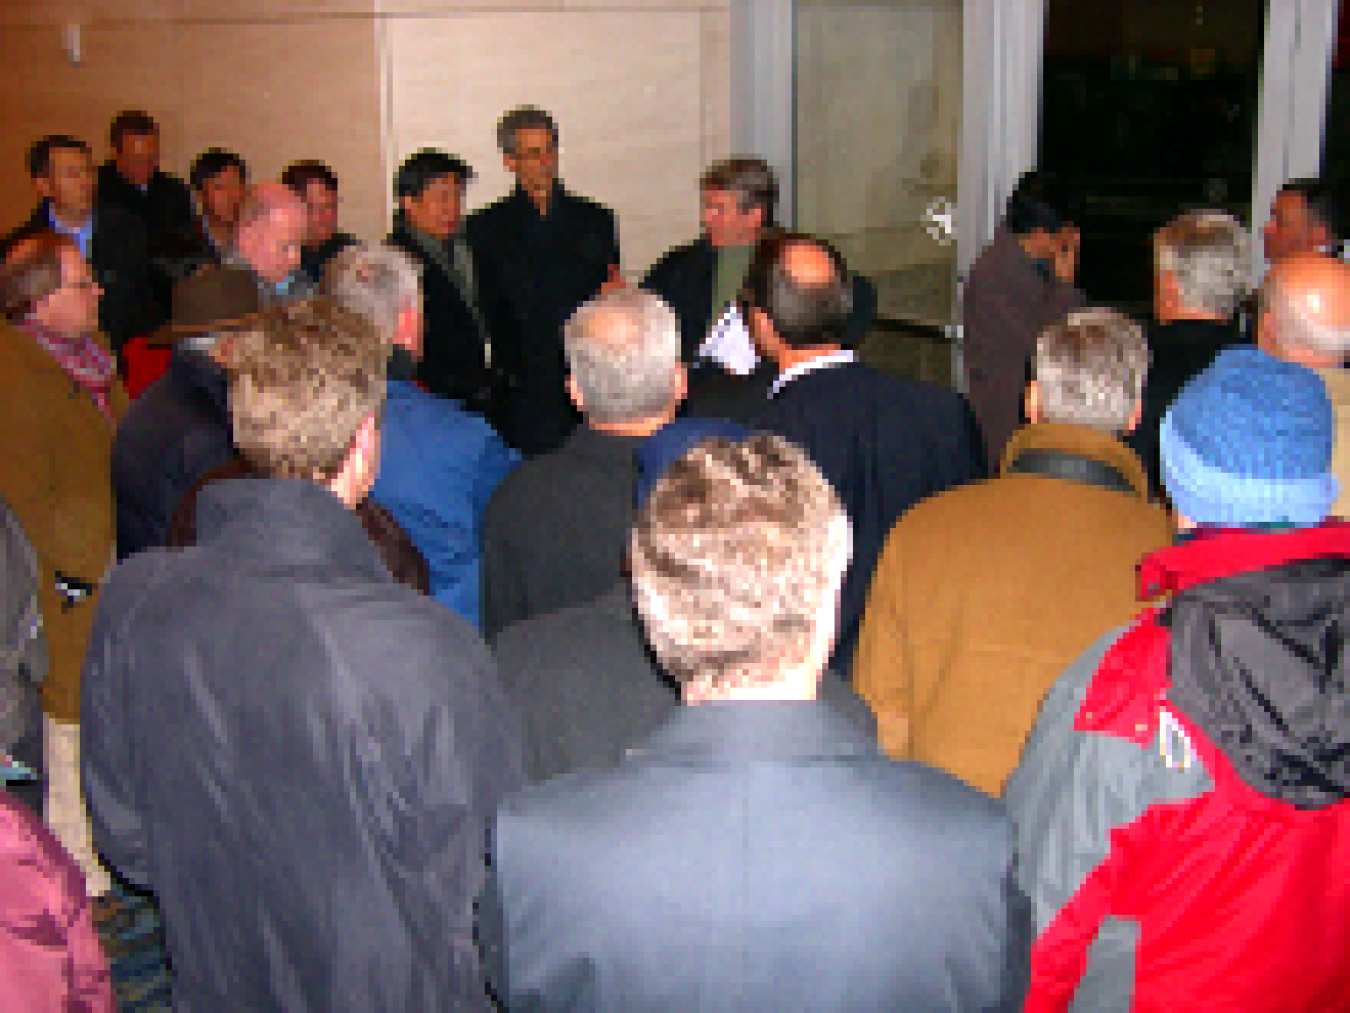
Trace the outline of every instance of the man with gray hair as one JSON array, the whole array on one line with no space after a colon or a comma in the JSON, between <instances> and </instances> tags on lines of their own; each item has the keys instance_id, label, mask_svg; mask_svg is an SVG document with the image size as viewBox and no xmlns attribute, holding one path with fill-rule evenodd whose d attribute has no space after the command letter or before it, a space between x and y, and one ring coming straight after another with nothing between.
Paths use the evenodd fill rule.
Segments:
<instances>
[{"instance_id":1,"label":"man with gray hair","mask_svg":"<svg viewBox=\"0 0 1350 1013\"><path fill-rule=\"evenodd\" d=\"M1316 253L1295 253L1273 266L1262 287L1260 309L1256 327L1258 347L1274 356L1314 369L1322 378L1334 410L1336 426L1331 469L1340 482L1341 492L1330 512L1337 517L1350 517L1350 378L1344 366L1350 353L1350 266L1330 256Z\"/></svg>"},{"instance_id":2,"label":"man with gray hair","mask_svg":"<svg viewBox=\"0 0 1350 1013\"><path fill-rule=\"evenodd\" d=\"M598 597L621 579L624 548L631 522L636 474L635 452L648 435L665 425L675 414L686 392L676 316L659 297L646 291L619 289L585 303L567 323L563 337L570 371L565 390L585 420L558 450L526 462L502 483L488 506L483 525L483 630L489 639L510 623Z\"/></svg>"},{"instance_id":3,"label":"man with gray hair","mask_svg":"<svg viewBox=\"0 0 1350 1013\"><path fill-rule=\"evenodd\" d=\"M1154 323L1147 334L1152 358L1145 383L1142 420L1126 440L1143 461L1153 490L1160 491L1159 428L1169 406L1190 379L1204 371L1224 348L1243 342L1238 325L1238 309L1248 293L1249 243L1246 230L1236 218L1224 212L1201 210L1180 215L1154 234Z\"/></svg>"},{"instance_id":4,"label":"man with gray hair","mask_svg":"<svg viewBox=\"0 0 1350 1013\"><path fill-rule=\"evenodd\" d=\"M322 289L339 303L369 318L392 342L384 409L381 467L370 497L388 510L405 529L428 563L432 596L476 626L479 622L479 551L482 516L491 494L520 460L481 416L463 410L456 401L425 392L412 381L423 347L422 303L416 267L410 255L392 246L347 246L330 261Z\"/></svg>"},{"instance_id":5,"label":"man with gray hair","mask_svg":"<svg viewBox=\"0 0 1350 1013\"><path fill-rule=\"evenodd\" d=\"M1118 438L1137 423L1148 352L1140 327L1114 310L1089 308L1045 329L1038 340L1024 408L1030 421L1008 443L999 477L939 494L913 507L892 529L871 585L854 667L855 685L877 714L883 744L891 755L923 759L996 796L1017 762L1024 739L1033 726L1042 695L1067 664L1100 634L1136 612L1135 562L1168 542L1170 530L1166 512L1149 502L1147 482L1138 459Z\"/></svg>"},{"instance_id":6,"label":"man with gray hair","mask_svg":"<svg viewBox=\"0 0 1350 1013\"><path fill-rule=\"evenodd\" d=\"M497 137L506 167L518 180L511 194L466 219L466 234L480 282L481 306L492 341L493 365L510 379L500 418L506 440L528 456L558 448L576 424L576 415L564 392L563 352L559 339L563 324L581 303L623 280L618 275L620 258L617 222L611 209L567 191L558 179L559 131L552 117L542 109L527 105L507 112L497 124Z\"/></svg>"},{"instance_id":7,"label":"man with gray hair","mask_svg":"<svg viewBox=\"0 0 1350 1013\"><path fill-rule=\"evenodd\" d=\"M918 764L889 762L871 739L819 697L837 625L839 596L851 550L850 521L831 485L801 450L779 437L760 432L737 444L716 438L701 443L664 471L635 520L629 554L637 607L654 654L680 688L684 704L611 771L578 773L527 789L500 808L494 835L493 881L480 905L480 934L490 981L507 1009L1008 1010L1019 1008L1027 969L1030 910L1012 882L1014 859L1010 824L997 804L956 780Z\"/></svg>"}]
</instances>

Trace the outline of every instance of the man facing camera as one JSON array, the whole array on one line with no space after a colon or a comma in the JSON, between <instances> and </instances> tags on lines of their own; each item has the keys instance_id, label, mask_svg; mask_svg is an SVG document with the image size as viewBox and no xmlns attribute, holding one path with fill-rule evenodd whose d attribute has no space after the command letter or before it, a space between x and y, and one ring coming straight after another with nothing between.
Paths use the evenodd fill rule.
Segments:
<instances>
[{"instance_id":1,"label":"man facing camera","mask_svg":"<svg viewBox=\"0 0 1350 1013\"><path fill-rule=\"evenodd\" d=\"M620 258L617 224L611 209L566 190L558 178L559 131L550 114L528 105L506 113L497 124L497 139L506 167L518 181L510 195L474 213L466 222L467 238L483 282L483 310L493 342L493 363L513 379L501 416L504 437L528 457L559 447L577 423L577 414L565 395L562 326L575 310L616 278Z\"/></svg>"},{"instance_id":2,"label":"man facing camera","mask_svg":"<svg viewBox=\"0 0 1350 1013\"><path fill-rule=\"evenodd\" d=\"M480 929L492 984L508 1008L614 1010L980 1010L1016 1008L1025 981L1027 909L1011 888L1011 827L996 803L929 767L887 761L870 738L816 697L835 631L838 595L850 551L849 521L831 487L800 451L777 437L761 433L742 443L705 442L667 470L636 520L629 547L635 595L649 641L665 669L681 684L684 706L612 772L572 774L525 791L502 807L496 825L493 887L484 896Z\"/></svg>"},{"instance_id":3,"label":"man facing camera","mask_svg":"<svg viewBox=\"0 0 1350 1013\"><path fill-rule=\"evenodd\" d=\"M100 849L126 878L158 895L174 966L175 1004L182 1009L407 1011L480 1008L486 1001L472 931L474 901L485 879L485 833L494 808L522 781L515 725L486 649L468 625L435 602L394 581L354 512L377 475L389 340L373 323L324 299L308 299L273 307L232 339L229 402L237 448L260 477L208 483L197 497L195 547L144 552L121 564L106 589L86 663L85 781Z\"/></svg>"}]
</instances>

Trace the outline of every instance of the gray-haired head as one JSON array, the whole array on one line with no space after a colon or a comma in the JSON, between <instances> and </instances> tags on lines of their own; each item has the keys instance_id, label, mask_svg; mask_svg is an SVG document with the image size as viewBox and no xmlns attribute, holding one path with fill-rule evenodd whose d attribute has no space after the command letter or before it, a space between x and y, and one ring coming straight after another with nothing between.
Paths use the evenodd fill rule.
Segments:
<instances>
[{"instance_id":1,"label":"gray-haired head","mask_svg":"<svg viewBox=\"0 0 1350 1013\"><path fill-rule=\"evenodd\" d=\"M326 269L320 291L345 308L361 314L373 322L387 338L395 336L400 317L408 308L421 310L421 294L418 268L412 258L402 250L382 243L368 246L356 245L347 247L337 253Z\"/></svg>"},{"instance_id":2,"label":"gray-haired head","mask_svg":"<svg viewBox=\"0 0 1350 1013\"><path fill-rule=\"evenodd\" d=\"M1034 363L1034 371L1040 418L1046 422L1074 424L1114 433L1125 432L1140 402L1151 356L1141 327L1119 311L1103 308L1089 308L1072 313L1063 321L1045 328L1038 338Z\"/></svg>"},{"instance_id":3,"label":"gray-haired head","mask_svg":"<svg viewBox=\"0 0 1350 1013\"><path fill-rule=\"evenodd\" d=\"M1247 277L1250 245L1246 230L1235 217L1222 211L1200 210L1181 215L1156 232L1154 237L1155 267L1158 272L1167 272L1175 279L1181 303L1187 308L1227 319L1233 315L1249 292Z\"/></svg>"},{"instance_id":4,"label":"gray-haired head","mask_svg":"<svg viewBox=\"0 0 1350 1013\"><path fill-rule=\"evenodd\" d=\"M583 303L564 326L564 344L573 382L581 398L583 411L589 421L604 424L636 422L663 414L681 394L680 335L676 314L661 298L640 288L623 288Z\"/></svg>"}]
</instances>

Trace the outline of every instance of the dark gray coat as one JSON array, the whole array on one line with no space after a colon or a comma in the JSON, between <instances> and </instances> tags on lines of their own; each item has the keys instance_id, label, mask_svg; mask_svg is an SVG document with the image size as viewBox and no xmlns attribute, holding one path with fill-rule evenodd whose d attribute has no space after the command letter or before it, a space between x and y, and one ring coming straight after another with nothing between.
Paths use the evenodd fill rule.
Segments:
<instances>
[{"instance_id":1,"label":"dark gray coat","mask_svg":"<svg viewBox=\"0 0 1350 1013\"><path fill-rule=\"evenodd\" d=\"M1030 926L1027 903L1012 885L1012 828L998 803L932 768L886 760L873 742L822 702L724 702L682 707L617 770L564 776L516 795L499 812L495 837L494 882L484 897L480 927L490 979L511 1010L957 1011L1017 1009L1025 988Z\"/></svg>"},{"instance_id":2,"label":"dark gray coat","mask_svg":"<svg viewBox=\"0 0 1350 1013\"><path fill-rule=\"evenodd\" d=\"M502 798L521 783L517 729L489 655L466 622L391 579L357 518L324 488L303 481L241 479L209 485L199 495L196 548L147 551L120 565L103 593L83 683L84 783L99 849L123 877L158 894L175 973L176 1010L412 1011L479 1008L485 1000L472 931L474 901L484 882L487 825Z\"/></svg>"}]
</instances>

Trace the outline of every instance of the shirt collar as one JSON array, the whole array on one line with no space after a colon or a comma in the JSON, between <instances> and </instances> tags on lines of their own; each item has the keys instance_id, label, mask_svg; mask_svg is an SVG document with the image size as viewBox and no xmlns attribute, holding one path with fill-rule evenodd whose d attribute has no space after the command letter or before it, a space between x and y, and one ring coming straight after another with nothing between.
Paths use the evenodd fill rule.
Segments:
<instances>
[{"instance_id":1,"label":"shirt collar","mask_svg":"<svg viewBox=\"0 0 1350 1013\"><path fill-rule=\"evenodd\" d=\"M49 202L47 208L49 223L54 230L70 237L76 242L82 256L87 260L89 256L89 246L92 236L94 221L94 213L91 211L84 225L78 228L71 228L58 221L54 213L53 207Z\"/></svg>"},{"instance_id":2,"label":"shirt collar","mask_svg":"<svg viewBox=\"0 0 1350 1013\"><path fill-rule=\"evenodd\" d=\"M793 380L808 373L819 369L856 362L858 357L852 349L841 349L834 352L828 353L800 362L781 373L772 386L769 393L771 399L785 386Z\"/></svg>"}]
</instances>

